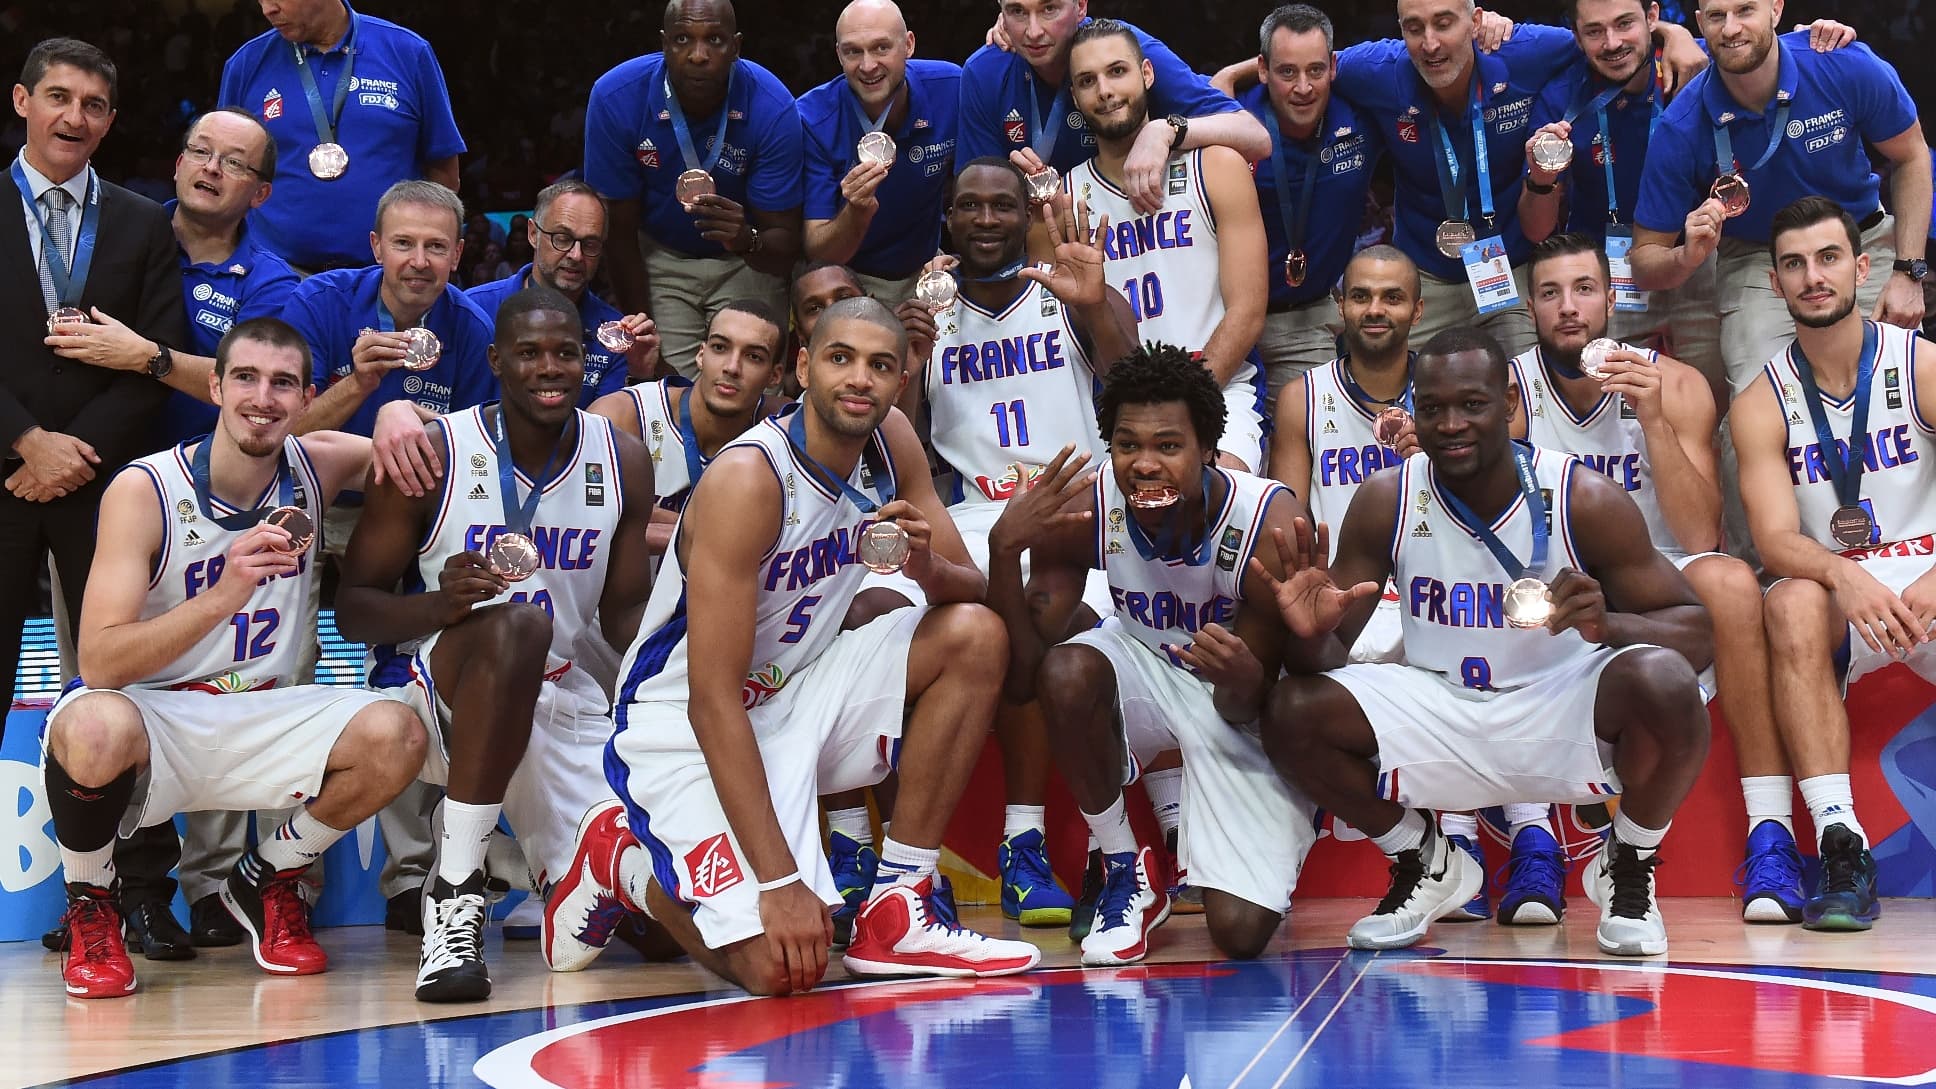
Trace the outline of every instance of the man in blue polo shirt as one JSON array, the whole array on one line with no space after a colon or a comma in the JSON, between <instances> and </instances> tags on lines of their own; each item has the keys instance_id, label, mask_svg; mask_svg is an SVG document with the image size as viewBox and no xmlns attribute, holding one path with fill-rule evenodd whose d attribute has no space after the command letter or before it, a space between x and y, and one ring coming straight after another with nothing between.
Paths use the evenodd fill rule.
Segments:
<instances>
[{"instance_id":1,"label":"man in blue polo shirt","mask_svg":"<svg viewBox=\"0 0 1936 1089\"><path fill-rule=\"evenodd\" d=\"M539 191L527 229L534 260L509 277L470 289L466 295L492 320L506 298L536 283L558 290L577 305L582 320L584 340L584 378L578 407L587 408L599 397L625 387L632 372L644 379L656 364L657 338L654 323L644 314L625 315L590 291L588 285L596 276L607 239L607 214L604 200L584 181L566 178ZM607 345L605 338L620 346L629 337L630 347Z\"/></svg>"},{"instance_id":2,"label":"man in blue polo shirt","mask_svg":"<svg viewBox=\"0 0 1936 1089\"><path fill-rule=\"evenodd\" d=\"M964 64L961 83L959 163L988 155L1005 156L1026 148L1041 162L1064 174L1097 153L1097 141L1071 99L1068 78L1071 38L1087 17L1088 0L1003 0L996 37L1007 44L983 45ZM1173 154L1210 145L1229 146L1254 163L1271 152L1268 134L1263 127L1161 42L1133 26L1129 27L1155 75L1149 94L1149 116L1125 165L1128 191L1139 211L1152 212L1163 206L1164 169Z\"/></svg>"},{"instance_id":3,"label":"man in blue polo shirt","mask_svg":"<svg viewBox=\"0 0 1936 1089\"><path fill-rule=\"evenodd\" d=\"M1777 0L1703 0L1697 18L1716 62L1664 111L1650 145L1635 211L1633 270L1641 290L1676 290L1708 257L1718 252L1717 289L1723 360L1731 388L1741 390L1792 337L1792 321L1770 283L1769 227L1777 211L1806 194L1831 198L1858 221L1874 272L1858 290L1858 303L1881 320L1915 329L1923 319L1926 225L1931 209L1931 165L1914 104L1893 69L1860 44L1825 54L1810 50L1806 34L1776 35L1783 5ZM1894 164L1890 187L1896 220L1882 212L1879 183L1864 145L1872 145ZM1746 186L1729 182L1717 196L1714 188L1723 177L1739 177Z\"/></svg>"},{"instance_id":4,"label":"man in blue polo shirt","mask_svg":"<svg viewBox=\"0 0 1936 1089\"><path fill-rule=\"evenodd\" d=\"M800 252L802 135L794 96L767 69L740 56L740 37L731 0L673 0L664 13L662 51L625 61L600 77L590 93L586 116L585 179L610 202L612 244L609 267L619 307L651 313L658 326L664 364L689 378L696 374L695 356L713 310L734 298L761 297L777 312L785 307L785 280Z\"/></svg>"},{"instance_id":5,"label":"man in blue polo shirt","mask_svg":"<svg viewBox=\"0 0 1936 1089\"><path fill-rule=\"evenodd\" d=\"M386 20L356 12L345 0L262 0L261 9L273 28L245 44L224 64L217 104L245 109L263 120L280 148L281 198L252 217L261 242L305 273L368 264L357 231L342 231L342 224L372 222L379 198L397 180L425 178L455 190L459 183L458 156L466 149L453 116L444 77L430 45L419 35Z\"/></svg>"},{"instance_id":6,"label":"man in blue polo shirt","mask_svg":"<svg viewBox=\"0 0 1936 1089\"><path fill-rule=\"evenodd\" d=\"M961 68L951 62L911 59L915 40L894 0L853 0L836 21L835 44L843 74L804 94L798 104L805 140L805 255L811 260L846 264L859 275L867 292L892 307L909 298L922 267L937 251L943 207L953 173ZM878 132L892 139L883 145L869 132Z\"/></svg>"}]
</instances>

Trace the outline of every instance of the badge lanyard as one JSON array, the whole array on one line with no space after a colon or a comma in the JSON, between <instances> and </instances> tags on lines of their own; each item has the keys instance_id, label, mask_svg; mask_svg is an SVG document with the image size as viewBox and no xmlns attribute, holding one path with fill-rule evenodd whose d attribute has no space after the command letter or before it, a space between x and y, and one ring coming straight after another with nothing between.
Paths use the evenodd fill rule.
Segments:
<instances>
[{"instance_id":1,"label":"badge lanyard","mask_svg":"<svg viewBox=\"0 0 1936 1089\"><path fill-rule=\"evenodd\" d=\"M1025 75L1027 96L1031 113L1030 145L1044 165L1052 165L1053 152L1062 126L1061 121L1068 112L1068 92L1066 86L1058 89L1050 105L1050 112L1046 124L1041 111L1032 68Z\"/></svg>"},{"instance_id":2,"label":"badge lanyard","mask_svg":"<svg viewBox=\"0 0 1936 1089\"><path fill-rule=\"evenodd\" d=\"M863 450L863 461L868 463L874 479L874 486L880 497L878 502L809 454L807 450L807 438L804 423L805 408L796 407L791 411L787 434L795 453L835 485L862 513L871 514L894 501L896 493L892 475L877 459L873 442L869 441Z\"/></svg>"},{"instance_id":3,"label":"badge lanyard","mask_svg":"<svg viewBox=\"0 0 1936 1089\"><path fill-rule=\"evenodd\" d=\"M1378 398L1371 395L1357 382L1351 371L1349 355L1342 357L1339 374L1349 395L1365 404L1404 408L1408 413L1413 411L1413 368L1416 358L1416 352L1408 352L1405 384L1399 397L1388 399Z\"/></svg>"},{"instance_id":4,"label":"badge lanyard","mask_svg":"<svg viewBox=\"0 0 1936 1089\"><path fill-rule=\"evenodd\" d=\"M1456 149L1434 111L1428 118L1442 151L1437 161L1439 178L1448 220L1466 222L1469 214L1469 194L1463 182ZM1481 212L1489 230L1493 228L1495 213L1491 183L1491 173L1482 104L1479 74L1474 70L1472 100L1468 107L1468 117L1472 131L1476 173L1481 203Z\"/></svg>"},{"instance_id":5,"label":"badge lanyard","mask_svg":"<svg viewBox=\"0 0 1936 1089\"><path fill-rule=\"evenodd\" d=\"M1165 517L1160 539L1152 543L1134 517L1127 518L1127 532L1139 555L1146 561L1154 562L1180 559L1189 566L1200 567L1209 561L1212 535L1211 514L1211 496L1214 477L1211 469L1207 465L1203 470L1201 480L1203 503L1204 535L1196 548L1187 555L1178 556L1173 553L1184 543L1177 529L1177 519Z\"/></svg>"},{"instance_id":6,"label":"badge lanyard","mask_svg":"<svg viewBox=\"0 0 1936 1089\"><path fill-rule=\"evenodd\" d=\"M352 12L344 49L346 55L343 70L338 74L330 108L326 114L316 78L300 44L291 43L319 144L337 143L336 133L352 79L356 50L354 45L358 27L358 16Z\"/></svg>"},{"instance_id":7,"label":"badge lanyard","mask_svg":"<svg viewBox=\"0 0 1936 1089\"><path fill-rule=\"evenodd\" d=\"M556 459L566 444L565 440L576 423L576 413L550 454L541 473L534 479L528 494L522 502L517 501L514 458L505 433L503 404L499 402L493 421L493 437L497 445L496 457L507 530L529 537L538 503L558 464Z\"/></svg>"},{"instance_id":8,"label":"badge lanyard","mask_svg":"<svg viewBox=\"0 0 1936 1089\"><path fill-rule=\"evenodd\" d=\"M1813 373L1812 367L1798 341L1791 345L1790 355L1804 392L1804 397L1820 446L1823 462L1840 504L1844 506L1858 505L1861 500L1861 482L1866 466L1862 451L1868 444L1867 420L1873 376L1878 356L1878 332L1874 323L1865 321L1862 352L1859 360L1850 433L1844 457L1836 454L1836 445L1823 404L1823 398Z\"/></svg>"},{"instance_id":9,"label":"badge lanyard","mask_svg":"<svg viewBox=\"0 0 1936 1089\"><path fill-rule=\"evenodd\" d=\"M1479 537L1510 577L1515 580L1536 575L1546 566L1549 541L1545 507L1536 481L1531 446L1515 441L1512 448L1519 486L1532 521L1532 557L1524 566L1491 529L1488 523L1474 514L1469 507L1447 488L1441 488L1440 492L1449 511L1462 525Z\"/></svg>"},{"instance_id":10,"label":"badge lanyard","mask_svg":"<svg viewBox=\"0 0 1936 1089\"><path fill-rule=\"evenodd\" d=\"M1263 117L1273 146L1273 179L1288 246L1288 253L1295 253L1303 249L1318 172L1317 163L1310 158L1306 161L1294 210L1291 198L1288 172L1289 160L1277 117L1267 99Z\"/></svg>"},{"instance_id":11,"label":"badge lanyard","mask_svg":"<svg viewBox=\"0 0 1936 1089\"><path fill-rule=\"evenodd\" d=\"M74 241L71 263L56 248L47 220L43 217L20 162L17 158L11 168L12 177L22 197L33 213L41 232L43 258L51 277L58 306L77 306L84 292L96 246L99 226L100 192L98 175L90 167L79 232Z\"/></svg>"},{"instance_id":12,"label":"badge lanyard","mask_svg":"<svg viewBox=\"0 0 1936 1089\"><path fill-rule=\"evenodd\" d=\"M210 481L210 463L213 434L201 437L191 461L191 479L197 503L202 514L223 529L234 532L246 530L258 524L274 508L264 507L242 511L234 515L220 516L214 514ZM277 473L274 485L277 495L276 507L294 505L295 499L293 472L288 464L286 448L279 453Z\"/></svg>"},{"instance_id":13,"label":"badge lanyard","mask_svg":"<svg viewBox=\"0 0 1936 1089\"><path fill-rule=\"evenodd\" d=\"M1620 220L1614 170L1615 152L1606 107L1623 89L1617 85L1594 97L1590 103L1582 105L1581 99L1577 99L1564 118L1569 124L1584 109L1590 109L1595 113L1603 145L1603 167L1607 192L1609 223L1618 225ZM1657 127L1663 110L1659 74L1659 54L1657 50L1650 72L1650 98L1651 112L1649 134Z\"/></svg>"},{"instance_id":14,"label":"badge lanyard","mask_svg":"<svg viewBox=\"0 0 1936 1089\"><path fill-rule=\"evenodd\" d=\"M689 127L680 103L671 86L668 75L663 84L668 112L683 159L688 167L700 169L710 174L724 152L726 128L731 114L731 101L737 78L737 62L729 72L727 92L720 105L715 135L708 153L703 159L694 146Z\"/></svg>"},{"instance_id":15,"label":"badge lanyard","mask_svg":"<svg viewBox=\"0 0 1936 1089\"><path fill-rule=\"evenodd\" d=\"M1758 171L1767 164L1785 137L1792 103L1788 92L1782 91L1777 94L1777 109L1768 143L1761 156L1748 171ZM1728 124L1715 124L1713 128L1713 139L1718 170L1722 174L1741 174L1739 163L1734 154Z\"/></svg>"}]
</instances>

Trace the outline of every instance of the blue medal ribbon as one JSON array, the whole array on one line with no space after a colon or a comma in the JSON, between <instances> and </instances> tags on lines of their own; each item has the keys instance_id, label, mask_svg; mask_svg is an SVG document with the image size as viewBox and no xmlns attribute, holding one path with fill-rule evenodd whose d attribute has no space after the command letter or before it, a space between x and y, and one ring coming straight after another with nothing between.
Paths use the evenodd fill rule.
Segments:
<instances>
[{"instance_id":1,"label":"blue medal ribbon","mask_svg":"<svg viewBox=\"0 0 1936 1089\"><path fill-rule=\"evenodd\" d=\"M1187 539L1187 532L1180 529L1180 518L1173 513L1165 517L1159 539L1152 542L1133 515L1126 520L1128 533L1137 552L1147 562L1166 562L1180 560L1189 566L1201 567L1210 559L1212 530L1211 522L1212 496L1217 476L1208 465L1202 470L1201 487L1203 498L1203 536L1195 548L1186 554L1179 554Z\"/></svg>"},{"instance_id":2,"label":"blue medal ribbon","mask_svg":"<svg viewBox=\"0 0 1936 1089\"><path fill-rule=\"evenodd\" d=\"M1061 122L1068 112L1068 91L1066 85L1058 89L1051 103L1048 120L1046 124L1040 110L1039 99L1035 84L1035 78L1031 67L1025 74L1027 96L1031 112L1030 147L1034 150L1045 166L1052 166L1053 151L1062 126Z\"/></svg>"},{"instance_id":3,"label":"blue medal ribbon","mask_svg":"<svg viewBox=\"0 0 1936 1089\"><path fill-rule=\"evenodd\" d=\"M1358 383L1352 373L1349 354L1341 358L1341 365L1338 369L1348 394L1364 404L1392 407L1402 407L1408 412L1413 411L1413 370L1417 356L1417 352L1408 352L1405 384L1399 397L1387 399L1373 396Z\"/></svg>"},{"instance_id":4,"label":"blue medal ribbon","mask_svg":"<svg viewBox=\"0 0 1936 1089\"><path fill-rule=\"evenodd\" d=\"M1798 341L1790 346L1790 357L1799 378L1826 469L1840 505L1855 506L1861 502L1861 480L1866 467L1862 452L1868 445L1867 421L1873 377L1879 351L1878 329L1874 323L1865 321L1862 351L1858 366L1850 434L1845 449L1839 455L1824 407L1822 394L1814 376L1812 366Z\"/></svg>"},{"instance_id":5,"label":"blue medal ribbon","mask_svg":"<svg viewBox=\"0 0 1936 1089\"><path fill-rule=\"evenodd\" d=\"M558 455L567 447L578 419L575 412L526 496L521 502L517 498L514 457L506 437L503 404L499 402L483 410L483 414L492 418L498 475L507 530L529 538L538 503L558 464ZM495 416L489 411L495 406Z\"/></svg>"},{"instance_id":6,"label":"blue medal ribbon","mask_svg":"<svg viewBox=\"0 0 1936 1089\"><path fill-rule=\"evenodd\" d=\"M689 168L699 168L710 174L723 153L727 126L731 113L732 94L737 82L737 62L729 73L727 92L720 105L715 134L708 153L703 159L694 146L688 124L679 101L671 86L668 75L663 84L668 112L683 159Z\"/></svg>"},{"instance_id":7,"label":"blue medal ribbon","mask_svg":"<svg viewBox=\"0 0 1936 1089\"><path fill-rule=\"evenodd\" d=\"M1275 111L1266 98L1264 120L1272 142L1273 180L1290 254L1302 251L1319 170L1313 157L1307 157L1301 178L1299 192L1294 210L1290 194L1289 163L1287 151ZM1323 121L1320 117L1320 138Z\"/></svg>"},{"instance_id":8,"label":"blue medal ribbon","mask_svg":"<svg viewBox=\"0 0 1936 1089\"><path fill-rule=\"evenodd\" d=\"M694 398L699 394L689 381L684 381L687 391L681 402L680 416L677 425L688 473L687 486L688 490L696 486L707 464L702 452L693 422L691 405Z\"/></svg>"},{"instance_id":9,"label":"blue medal ribbon","mask_svg":"<svg viewBox=\"0 0 1936 1089\"><path fill-rule=\"evenodd\" d=\"M233 532L247 530L260 522L276 507L293 505L295 501L294 476L287 459L286 446L279 452L277 474L272 486L276 490L277 501L274 507L264 506L225 516L214 514L210 478L210 464L213 436L209 433L196 440L197 446L191 458L191 479L197 503L202 515L223 529Z\"/></svg>"},{"instance_id":10,"label":"blue medal ribbon","mask_svg":"<svg viewBox=\"0 0 1936 1089\"><path fill-rule=\"evenodd\" d=\"M1469 213L1469 194L1464 183L1456 149L1434 111L1428 118L1442 150L1437 162L1441 188L1448 219L1465 222ZM1483 108L1480 73L1475 69L1472 74L1472 96L1467 113L1472 133L1476 172L1481 203L1481 212L1490 230L1496 217L1491 184L1491 174Z\"/></svg>"},{"instance_id":11,"label":"blue medal ribbon","mask_svg":"<svg viewBox=\"0 0 1936 1089\"><path fill-rule=\"evenodd\" d=\"M315 128L319 144L336 142L336 127L339 122L352 78L356 51L354 45L358 27L358 17L352 10L345 42L345 64L337 77L332 103L326 114L318 84L301 44L291 43L305 95Z\"/></svg>"},{"instance_id":12,"label":"blue medal ribbon","mask_svg":"<svg viewBox=\"0 0 1936 1089\"><path fill-rule=\"evenodd\" d=\"M807 409L796 405L789 411L790 418L787 431L790 444L798 456L835 486L864 513L871 514L894 501L896 492L891 471L878 458L874 444L871 440L863 447L863 461L868 464L879 500L867 495L808 453L804 417Z\"/></svg>"},{"instance_id":13,"label":"blue medal ribbon","mask_svg":"<svg viewBox=\"0 0 1936 1089\"><path fill-rule=\"evenodd\" d=\"M25 203L32 209L41 233L43 259L48 267L59 306L78 306L84 292L96 246L99 228L100 200L100 180L90 166L86 196L83 202L79 234L75 237L71 262L65 261L56 248L46 219L42 214L20 162L17 158L9 171Z\"/></svg>"},{"instance_id":14,"label":"blue medal ribbon","mask_svg":"<svg viewBox=\"0 0 1936 1089\"><path fill-rule=\"evenodd\" d=\"M1790 95L1784 90L1777 93L1777 107L1769 141L1761 156L1749 170L1758 171L1767 164L1786 136L1786 130L1792 104ZM1733 150L1728 124L1714 124L1713 129L1713 140L1716 156L1717 169L1723 175L1742 172Z\"/></svg>"},{"instance_id":15,"label":"blue medal ribbon","mask_svg":"<svg viewBox=\"0 0 1936 1089\"><path fill-rule=\"evenodd\" d=\"M1537 576L1546 566L1549 546L1549 535L1545 508L1534 471L1532 448L1524 442L1513 441L1512 451L1520 489L1531 517L1532 553L1530 561L1523 565L1491 529L1487 521L1480 518L1447 487L1437 489L1451 515L1484 543L1512 580Z\"/></svg>"}]
</instances>

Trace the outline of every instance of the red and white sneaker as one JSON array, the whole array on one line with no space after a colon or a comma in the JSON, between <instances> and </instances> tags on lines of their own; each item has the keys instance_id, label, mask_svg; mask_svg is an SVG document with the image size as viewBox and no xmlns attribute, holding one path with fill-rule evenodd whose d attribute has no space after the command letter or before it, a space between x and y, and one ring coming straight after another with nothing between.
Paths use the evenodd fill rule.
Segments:
<instances>
[{"instance_id":1,"label":"red and white sneaker","mask_svg":"<svg viewBox=\"0 0 1936 1089\"><path fill-rule=\"evenodd\" d=\"M67 994L85 999L122 997L134 993L137 983L134 969L123 940L123 919L110 890L71 882L67 887L69 901L62 920L70 938L64 954L62 973Z\"/></svg>"},{"instance_id":2,"label":"red and white sneaker","mask_svg":"<svg viewBox=\"0 0 1936 1089\"><path fill-rule=\"evenodd\" d=\"M276 975L306 975L323 973L328 967L328 957L311 932L308 907L300 892L301 879L307 867L274 873L259 886L244 876L243 867L254 855L248 853L219 889L223 904L250 935L253 957L262 969Z\"/></svg>"},{"instance_id":3,"label":"red and white sneaker","mask_svg":"<svg viewBox=\"0 0 1936 1089\"><path fill-rule=\"evenodd\" d=\"M548 966L555 972L578 971L590 965L606 947L615 929L633 908L620 889L619 860L626 849L639 845L629 827L624 804L615 798L591 807L578 827L575 852L570 868L553 887L546 902L542 926L542 947Z\"/></svg>"},{"instance_id":4,"label":"red and white sneaker","mask_svg":"<svg viewBox=\"0 0 1936 1089\"><path fill-rule=\"evenodd\" d=\"M843 960L850 974L869 976L997 976L1024 972L1038 964L1041 952L1031 943L991 938L940 920L927 902L933 891L933 878L924 878L917 886L895 885L874 896L861 910L855 920L853 938Z\"/></svg>"},{"instance_id":5,"label":"red and white sneaker","mask_svg":"<svg viewBox=\"0 0 1936 1089\"><path fill-rule=\"evenodd\" d=\"M1082 963L1088 966L1117 966L1138 963L1148 955L1150 933L1169 918L1171 903L1166 891L1152 880L1155 856L1151 848L1143 847L1133 856L1107 857L1104 884L1090 933L1082 940Z\"/></svg>"}]
</instances>

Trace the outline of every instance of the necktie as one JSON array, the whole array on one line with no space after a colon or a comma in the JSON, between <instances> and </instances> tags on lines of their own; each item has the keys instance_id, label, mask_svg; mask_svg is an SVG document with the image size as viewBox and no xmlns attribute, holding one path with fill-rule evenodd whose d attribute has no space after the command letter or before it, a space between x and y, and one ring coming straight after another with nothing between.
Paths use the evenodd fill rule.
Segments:
<instances>
[{"instance_id":1,"label":"necktie","mask_svg":"<svg viewBox=\"0 0 1936 1089\"><path fill-rule=\"evenodd\" d=\"M43 295L50 313L62 304L57 295L51 270L53 262L59 261L64 270L68 269L71 249L71 230L67 209L71 198L65 190L57 186L47 190L40 199L48 208L47 228L56 252L43 254L39 272Z\"/></svg>"}]
</instances>

